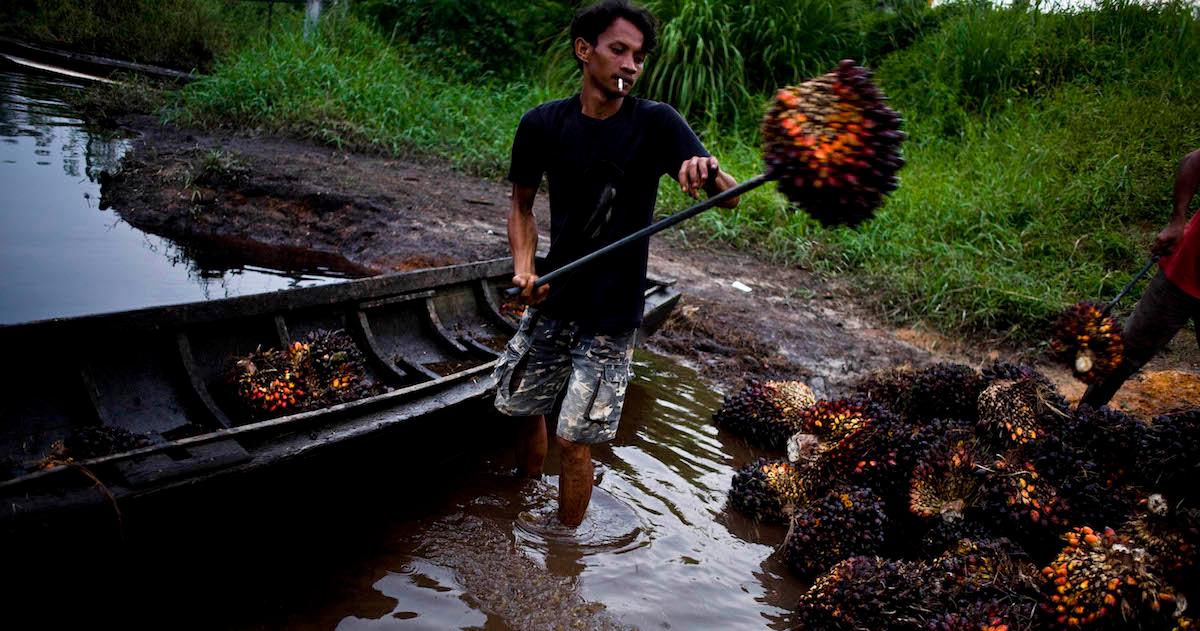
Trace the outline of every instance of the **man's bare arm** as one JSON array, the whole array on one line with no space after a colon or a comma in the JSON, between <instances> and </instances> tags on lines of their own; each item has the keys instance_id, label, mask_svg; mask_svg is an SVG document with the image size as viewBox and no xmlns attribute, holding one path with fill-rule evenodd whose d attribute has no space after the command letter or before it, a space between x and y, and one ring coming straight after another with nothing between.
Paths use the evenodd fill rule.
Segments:
<instances>
[{"instance_id":1,"label":"man's bare arm","mask_svg":"<svg viewBox=\"0 0 1200 631\"><path fill-rule=\"evenodd\" d=\"M1157 236L1152 251L1161 255L1166 255L1173 251L1182 236L1188 220L1188 208L1200 185L1200 149L1190 153L1181 160L1174 187L1174 206L1171 218L1167 226Z\"/></svg>"},{"instance_id":2,"label":"man's bare arm","mask_svg":"<svg viewBox=\"0 0 1200 631\"><path fill-rule=\"evenodd\" d=\"M536 297L532 293L533 284L538 278L535 266L535 258L538 242L537 220L532 210L538 187L513 184L511 206L507 224L507 231L514 268L513 285L522 289L522 298L528 302L537 302L543 299L550 289L546 284L539 288Z\"/></svg>"},{"instance_id":3,"label":"man's bare arm","mask_svg":"<svg viewBox=\"0 0 1200 631\"><path fill-rule=\"evenodd\" d=\"M677 179L684 193L696 198L698 197L697 191L703 188L708 196L713 196L737 184L736 180L732 176L720 169L719 164L715 158L709 157L697 156L684 161L681 165ZM718 205L724 208L735 208L740 201L740 197L735 197L724 201ZM715 172L715 176L710 178L710 174Z\"/></svg>"}]
</instances>

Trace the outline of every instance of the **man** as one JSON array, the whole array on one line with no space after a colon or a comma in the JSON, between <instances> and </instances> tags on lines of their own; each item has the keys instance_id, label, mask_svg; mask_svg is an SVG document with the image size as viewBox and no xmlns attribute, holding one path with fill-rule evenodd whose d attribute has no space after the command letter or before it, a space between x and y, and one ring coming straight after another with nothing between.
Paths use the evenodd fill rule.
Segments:
<instances>
[{"instance_id":1,"label":"man","mask_svg":"<svg viewBox=\"0 0 1200 631\"><path fill-rule=\"evenodd\" d=\"M1179 330L1190 320L1200 327L1200 213L1188 220L1188 209L1200 183L1200 149L1185 156L1180 165L1174 188L1174 211L1169 223L1157 236L1151 252L1160 256L1160 270L1150 282L1125 325L1123 334L1125 346L1123 363L1106 380L1088 387L1080 402L1097 408L1106 404L1127 380L1168 344ZM1197 329L1197 341L1200 342L1200 329Z\"/></svg>"},{"instance_id":2,"label":"man","mask_svg":"<svg viewBox=\"0 0 1200 631\"><path fill-rule=\"evenodd\" d=\"M556 283L533 290L538 274L533 262L539 237L532 207L543 173L548 183L551 220L551 244L544 273L650 224L660 177L665 174L675 177L684 192L696 198L701 188L710 196L737 184L709 154L677 112L668 105L629 96L656 41L654 18L644 9L622 0L607 0L581 10L570 25L571 44L582 74L581 91L574 96L540 105L523 115L515 136L508 178L513 185L507 232L514 261L513 283L530 305L496 370L496 409L519 420L518 466L526 476L540 477L548 445L545 417L562 398L556 433L562 451L557 516L563 525L575 527L582 521L591 497L593 478L590 445L610 441L615 435L626 389L636 330L641 323L648 254L648 241L636 243L592 263ZM731 209L739 202L735 197L722 205Z\"/></svg>"}]
</instances>

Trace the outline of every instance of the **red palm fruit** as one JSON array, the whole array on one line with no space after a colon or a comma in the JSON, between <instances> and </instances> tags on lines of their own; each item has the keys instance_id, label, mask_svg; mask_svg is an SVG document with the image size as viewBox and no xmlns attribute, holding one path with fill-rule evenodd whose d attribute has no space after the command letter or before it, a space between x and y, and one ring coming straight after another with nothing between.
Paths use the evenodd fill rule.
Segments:
<instances>
[{"instance_id":1,"label":"red palm fruit","mask_svg":"<svg viewBox=\"0 0 1200 631\"><path fill-rule=\"evenodd\" d=\"M1114 318L1104 315L1102 307L1090 302L1080 302L1062 313L1055 324L1050 349L1054 357L1072 370L1074 377L1085 383L1097 383L1112 373L1122 362L1124 349L1121 329Z\"/></svg>"},{"instance_id":2,"label":"red palm fruit","mask_svg":"<svg viewBox=\"0 0 1200 631\"><path fill-rule=\"evenodd\" d=\"M978 414L978 429L989 438L996 438L1011 445L1021 445L1044 436L1041 420L1045 406L1037 384L1032 378L1018 381L999 380L993 382L980 393L977 404Z\"/></svg>"},{"instance_id":3,"label":"red palm fruit","mask_svg":"<svg viewBox=\"0 0 1200 631\"><path fill-rule=\"evenodd\" d=\"M1149 554L1143 549L1134 546L1129 538L1110 529L1100 531L1084 526L1072 529L1063 536L1067 544L1050 564L1042 569L1042 600L1040 608L1050 627L1063 629L1099 628L1105 625L1121 628L1153 627L1166 621L1175 608L1175 594L1153 571Z\"/></svg>"}]
</instances>

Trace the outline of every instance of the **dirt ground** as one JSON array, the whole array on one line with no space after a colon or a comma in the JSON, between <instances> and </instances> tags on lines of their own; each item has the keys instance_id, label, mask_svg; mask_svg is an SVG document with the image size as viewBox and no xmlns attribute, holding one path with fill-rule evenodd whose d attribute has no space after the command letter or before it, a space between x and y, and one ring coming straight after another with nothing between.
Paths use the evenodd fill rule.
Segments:
<instances>
[{"instance_id":1,"label":"dirt ground","mask_svg":"<svg viewBox=\"0 0 1200 631\"><path fill-rule=\"evenodd\" d=\"M508 256L505 224L509 201L506 184L456 173L447 166L346 152L304 141L259 135L211 133L160 125L151 118L129 117L122 122L138 134L120 172L103 180L102 202L139 229L177 239L231 241L259 252L310 252L349 272L382 273ZM693 367L720 391L733 392L748 378L802 378L824 397L838 394L850 381L868 371L892 365L952 361L980 367L998 359L1029 360L1029 353L991 347L980 341L948 338L914 329L895 329L879 324L864 298L854 293L848 278L829 278L795 267L778 265L726 247L688 245L670 232L653 237L650 274L675 281L684 298L661 331L646 342L650 348ZM1143 417L1200 403L1200 352L1189 331L1119 393L1113 404ZM1073 400L1084 388L1055 366L1039 365ZM548 242L548 219L544 200L538 199L543 248ZM736 289L735 280L751 290Z\"/></svg>"}]
</instances>

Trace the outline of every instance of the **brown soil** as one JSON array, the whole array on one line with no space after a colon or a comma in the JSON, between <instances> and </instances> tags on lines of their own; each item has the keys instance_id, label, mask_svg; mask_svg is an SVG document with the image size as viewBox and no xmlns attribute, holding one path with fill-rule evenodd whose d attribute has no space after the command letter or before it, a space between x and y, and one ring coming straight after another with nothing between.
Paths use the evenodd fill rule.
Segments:
<instances>
[{"instance_id":1,"label":"brown soil","mask_svg":"<svg viewBox=\"0 0 1200 631\"><path fill-rule=\"evenodd\" d=\"M506 184L455 173L450 167L342 151L303 141L268 136L220 134L162 126L148 118L129 118L123 122L140 134L119 173L105 180L101 200L137 228L183 240L229 240L270 250L314 252L350 271L381 273L508 256L505 222L510 199ZM903 363L919 365L933 361L956 361L979 367L997 359L1020 360L1024 354L971 340L958 340L914 329L894 329L879 324L850 278L828 278L798 267L779 265L730 248L687 246L675 231L654 237L650 266L652 275L673 279L684 296L678 308L648 346L695 368L717 388L727 392L739 387L745 378L804 378L821 396L837 395L850 380L870 370ZM1165 355L1151 363L1144 378L1131 381L1113 402L1145 416L1200 403L1200 353L1190 335L1180 335ZM1053 366L1041 366L1073 400L1082 393L1082 386ZM544 201L538 200L544 245L548 243ZM751 288L748 293L732 286L735 280Z\"/></svg>"}]
</instances>

